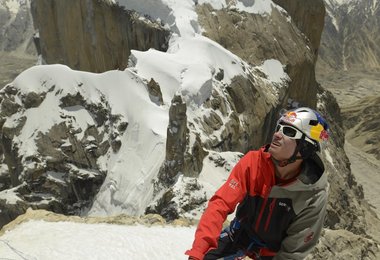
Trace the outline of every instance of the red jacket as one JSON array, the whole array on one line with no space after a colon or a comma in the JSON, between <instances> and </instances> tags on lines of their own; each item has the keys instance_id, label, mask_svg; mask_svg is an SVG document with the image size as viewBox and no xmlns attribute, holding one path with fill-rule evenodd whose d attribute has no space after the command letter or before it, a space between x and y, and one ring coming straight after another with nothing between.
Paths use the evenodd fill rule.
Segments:
<instances>
[{"instance_id":1,"label":"red jacket","mask_svg":"<svg viewBox=\"0 0 380 260\"><path fill-rule=\"evenodd\" d=\"M263 148L258 151L252 151L246 154L235 166L228 179L210 200L207 208L201 218L196 231L192 250L185 251L187 255L202 259L208 251L217 247L217 243L224 222L228 215L234 212L237 204L236 217L243 225L249 229L248 234L257 237L267 245L266 252L273 252L264 255L273 255L277 252L286 256L296 253L304 257L313 247L317 242L322 226L327 199L327 180L322 178L324 167L319 158L305 161L299 177L291 182L276 185L275 168L270 155Z\"/></svg>"}]
</instances>

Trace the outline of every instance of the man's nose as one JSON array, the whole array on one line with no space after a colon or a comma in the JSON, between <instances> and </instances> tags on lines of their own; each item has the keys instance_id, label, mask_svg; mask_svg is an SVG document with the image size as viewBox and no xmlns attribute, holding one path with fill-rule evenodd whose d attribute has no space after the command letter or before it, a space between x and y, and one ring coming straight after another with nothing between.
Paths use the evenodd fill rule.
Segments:
<instances>
[{"instance_id":1,"label":"man's nose","mask_svg":"<svg viewBox=\"0 0 380 260\"><path fill-rule=\"evenodd\" d=\"M283 138L283 136L282 132L278 131L274 133L273 136L275 139L279 139Z\"/></svg>"}]
</instances>

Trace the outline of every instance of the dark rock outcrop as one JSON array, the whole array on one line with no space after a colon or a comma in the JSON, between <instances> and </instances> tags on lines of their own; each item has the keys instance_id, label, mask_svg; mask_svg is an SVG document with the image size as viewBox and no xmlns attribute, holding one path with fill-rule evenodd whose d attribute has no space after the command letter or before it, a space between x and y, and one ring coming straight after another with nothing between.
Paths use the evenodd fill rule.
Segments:
<instances>
[{"instance_id":1,"label":"dark rock outcrop","mask_svg":"<svg viewBox=\"0 0 380 260\"><path fill-rule=\"evenodd\" d=\"M147 84L149 95L149 96L152 102L157 104L158 105L162 105L163 103L163 99L161 90L159 85L152 77L148 84Z\"/></svg>"},{"instance_id":2,"label":"dark rock outcrop","mask_svg":"<svg viewBox=\"0 0 380 260\"><path fill-rule=\"evenodd\" d=\"M165 162L161 168L158 176L160 183L167 187L174 184L178 175L184 173L184 155L186 147L188 131L187 126L186 103L183 103L181 96L174 96L172 100L171 106L169 110L169 124L167 130L166 153Z\"/></svg>"},{"instance_id":3,"label":"dark rock outcrop","mask_svg":"<svg viewBox=\"0 0 380 260\"><path fill-rule=\"evenodd\" d=\"M170 32L161 26L146 19L142 20L136 12L126 10L120 6L110 4L106 1L92 0L69 0L65 1L55 0L33 0L31 6L35 28L39 31L39 44L43 61L47 64L53 64L57 63L67 65L71 68L84 71L99 72L116 69L123 70L128 66L128 58L132 49L139 50L147 50L151 48L164 51L167 49L167 43Z\"/></svg>"}]
</instances>

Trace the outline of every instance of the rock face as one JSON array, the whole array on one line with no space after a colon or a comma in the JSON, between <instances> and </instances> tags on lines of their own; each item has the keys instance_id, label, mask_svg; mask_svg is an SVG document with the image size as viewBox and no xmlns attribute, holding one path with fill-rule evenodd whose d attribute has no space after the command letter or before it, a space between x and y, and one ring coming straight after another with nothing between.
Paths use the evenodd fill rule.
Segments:
<instances>
[{"instance_id":1,"label":"rock face","mask_svg":"<svg viewBox=\"0 0 380 260\"><path fill-rule=\"evenodd\" d=\"M39 32L39 46L43 61L47 64L53 64L58 63L67 65L71 68L84 71L99 72L116 69L123 70L128 66L128 58L132 49L139 50L146 50L150 48L166 51L169 32L161 26L146 19L142 19L134 12L126 10L122 7L110 4L106 1L69 0L64 2L57 0L33 0L31 7L35 27Z\"/></svg>"},{"instance_id":2,"label":"rock face","mask_svg":"<svg viewBox=\"0 0 380 260\"><path fill-rule=\"evenodd\" d=\"M323 27L324 10L323 1L317 1L278 1L278 4L288 11L295 23L288 22L287 17L278 9L273 9L270 18L257 14L242 13L232 9L226 9L215 11L208 5L202 5L197 8L201 26L206 29L205 35L221 44L224 47L250 63L257 65L263 62L264 59L273 58L278 59L282 64L286 64L286 70L291 80L289 89L281 102L285 103L288 98L293 99L310 106L315 106L317 85L314 70L320 38Z\"/></svg>"},{"instance_id":3,"label":"rock face","mask_svg":"<svg viewBox=\"0 0 380 260\"><path fill-rule=\"evenodd\" d=\"M308 0L304 1L300 0L293 1L289 0L283 1L279 1L275 0L274 2L285 9L289 14L298 28L304 33L311 45L313 54L317 54L320 45L321 35L323 28L324 23L325 11L323 1L318 1Z\"/></svg>"},{"instance_id":4,"label":"rock face","mask_svg":"<svg viewBox=\"0 0 380 260\"><path fill-rule=\"evenodd\" d=\"M167 133L166 152L166 156L165 161L166 161L160 171L159 176L160 183L166 186L173 185L178 174L183 173L184 171L184 155L186 147L187 126L186 105L182 100L180 96L174 96L169 112L169 123Z\"/></svg>"},{"instance_id":5,"label":"rock face","mask_svg":"<svg viewBox=\"0 0 380 260\"><path fill-rule=\"evenodd\" d=\"M359 236L345 230L335 230L325 229L322 234L322 236L317 247L313 254L309 255L305 260L318 260L329 259L333 260L358 259L378 259L376 252L378 252L378 244L374 240L361 236ZM343 248L348 248L345 250L338 250Z\"/></svg>"}]
</instances>

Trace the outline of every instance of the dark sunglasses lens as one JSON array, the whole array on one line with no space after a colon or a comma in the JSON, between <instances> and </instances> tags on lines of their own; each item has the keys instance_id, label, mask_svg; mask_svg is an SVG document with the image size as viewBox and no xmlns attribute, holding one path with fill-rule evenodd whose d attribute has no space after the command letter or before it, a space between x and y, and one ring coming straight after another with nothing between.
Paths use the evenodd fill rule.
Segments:
<instances>
[{"instance_id":1,"label":"dark sunglasses lens","mask_svg":"<svg viewBox=\"0 0 380 260\"><path fill-rule=\"evenodd\" d=\"M281 126L278 124L275 129L275 132L278 132L280 130Z\"/></svg>"},{"instance_id":2,"label":"dark sunglasses lens","mask_svg":"<svg viewBox=\"0 0 380 260\"><path fill-rule=\"evenodd\" d=\"M295 137L297 133L297 131L293 128L286 126L283 127L283 132L286 136L291 137Z\"/></svg>"}]
</instances>

